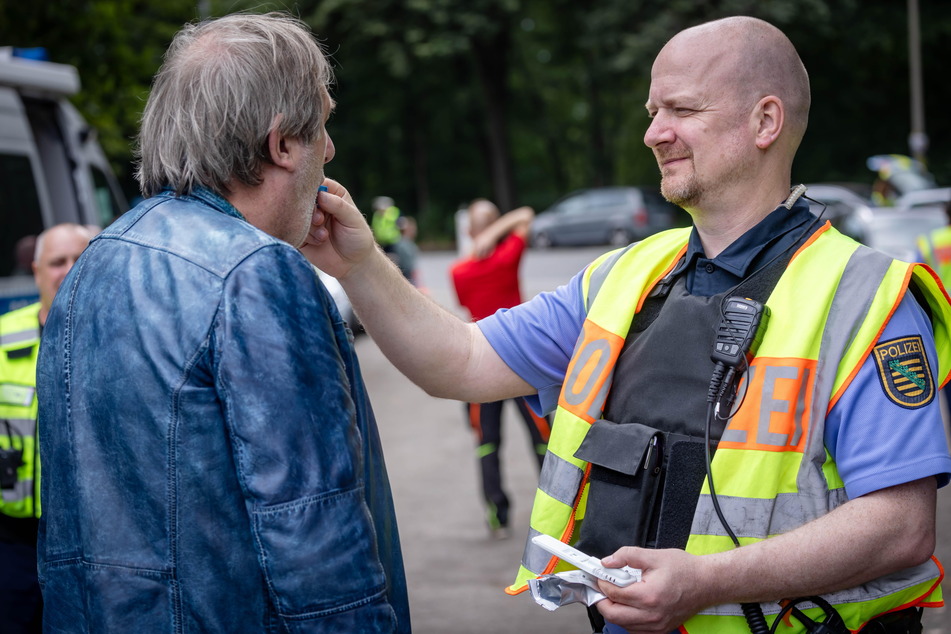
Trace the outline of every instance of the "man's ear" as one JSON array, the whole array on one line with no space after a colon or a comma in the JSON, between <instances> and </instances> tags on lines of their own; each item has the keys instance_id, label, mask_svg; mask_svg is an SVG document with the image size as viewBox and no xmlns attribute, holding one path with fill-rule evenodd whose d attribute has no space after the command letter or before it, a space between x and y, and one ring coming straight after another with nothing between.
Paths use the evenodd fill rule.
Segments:
<instances>
[{"instance_id":1,"label":"man's ear","mask_svg":"<svg viewBox=\"0 0 951 634\"><path fill-rule=\"evenodd\" d=\"M775 96L769 95L761 99L756 106L753 113L753 120L756 146L760 149L766 149L774 143L781 133L784 123L784 107L781 100Z\"/></svg>"},{"instance_id":2,"label":"man's ear","mask_svg":"<svg viewBox=\"0 0 951 634\"><path fill-rule=\"evenodd\" d=\"M286 136L280 132L276 125L268 132L267 142L267 146L271 163L279 167L293 170L296 166L298 155L299 144L297 140Z\"/></svg>"}]
</instances>

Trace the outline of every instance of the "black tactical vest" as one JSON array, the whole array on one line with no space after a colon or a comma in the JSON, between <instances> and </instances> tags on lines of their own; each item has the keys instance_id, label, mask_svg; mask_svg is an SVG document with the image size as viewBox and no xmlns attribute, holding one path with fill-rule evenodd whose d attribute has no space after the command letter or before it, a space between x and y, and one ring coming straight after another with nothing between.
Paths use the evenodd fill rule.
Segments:
<instances>
[{"instance_id":1,"label":"black tactical vest","mask_svg":"<svg viewBox=\"0 0 951 634\"><path fill-rule=\"evenodd\" d=\"M729 296L741 295L765 303L792 256L791 248L732 289L711 297L689 295L684 273L664 279L653 289L634 319L615 367L613 381L601 420L595 421L575 455L591 464L587 505L577 544L578 549L601 558L626 545L660 548L685 548L706 469L704 437L707 417L707 392L715 366L710 357L721 315L721 306ZM726 423L714 419L709 433L713 446L720 437Z\"/></svg>"}]
</instances>

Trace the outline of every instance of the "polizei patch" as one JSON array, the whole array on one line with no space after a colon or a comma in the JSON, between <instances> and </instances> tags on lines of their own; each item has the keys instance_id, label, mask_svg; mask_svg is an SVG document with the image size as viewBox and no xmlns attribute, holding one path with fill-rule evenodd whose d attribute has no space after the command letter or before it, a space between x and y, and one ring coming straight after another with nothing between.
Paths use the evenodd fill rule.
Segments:
<instances>
[{"instance_id":1,"label":"polizei patch","mask_svg":"<svg viewBox=\"0 0 951 634\"><path fill-rule=\"evenodd\" d=\"M893 402L905 408L914 409L930 403L935 393L934 384L921 336L909 336L880 343L874 348L873 353L884 392Z\"/></svg>"}]
</instances>

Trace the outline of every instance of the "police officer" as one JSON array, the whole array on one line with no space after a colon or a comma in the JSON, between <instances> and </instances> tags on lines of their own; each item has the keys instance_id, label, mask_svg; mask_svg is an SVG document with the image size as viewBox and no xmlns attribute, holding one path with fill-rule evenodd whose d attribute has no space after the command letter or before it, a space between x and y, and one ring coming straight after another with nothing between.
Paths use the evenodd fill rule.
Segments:
<instances>
[{"instance_id":1,"label":"police officer","mask_svg":"<svg viewBox=\"0 0 951 634\"><path fill-rule=\"evenodd\" d=\"M54 226L41 233L37 240L32 268L41 301L0 316L0 483L2 490L0 507L0 631L11 634L42 631L42 601L37 578L36 546L38 521L41 511L39 491L40 469L37 438L36 364L41 331L54 297L65 276L91 239L91 231L84 226L66 223Z\"/></svg>"},{"instance_id":2,"label":"police officer","mask_svg":"<svg viewBox=\"0 0 951 634\"><path fill-rule=\"evenodd\" d=\"M466 327L414 294L375 250L364 222L344 191L320 195L320 212L305 251L317 266L340 279L371 337L402 372L434 396L482 402L526 394L556 413L530 528L570 542L579 537L603 548L608 537L625 546L610 554L591 552L609 566L642 568L645 581L622 588L600 581L605 598L596 605L611 631L666 634L680 627L693 634L763 632L781 618L780 600L810 598L795 608L818 621L835 611L848 631L881 631L882 619L906 621L885 631L914 631L922 608L940 605L940 566L934 562L936 489L948 483L951 464L935 392L951 375L951 307L930 271L865 248L816 219L792 185L793 159L806 129L810 100L808 76L790 40L763 20L735 16L684 30L666 44L653 64L647 107L652 122L645 136L661 171L663 195L691 213L694 227L663 232L600 259L562 287ZM755 299L770 309L769 322L748 368L739 365L747 390L736 406L706 414L715 369L711 357L723 318L743 304L732 297ZM666 445L685 443L684 460L713 443L692 440L707 419L718 442L709 469L673 468L671 452L664 487L642 487ZM618 493L624 488L659 491L658 521L670 520L672 532L620 522L636 515ZM529 541L511 594L525 589L528 581L562 564ZM685 482L663 513L671 478L698 474L692 496ZM738 317L724 332L740 331Z\"/></svg>"}]
</instances>

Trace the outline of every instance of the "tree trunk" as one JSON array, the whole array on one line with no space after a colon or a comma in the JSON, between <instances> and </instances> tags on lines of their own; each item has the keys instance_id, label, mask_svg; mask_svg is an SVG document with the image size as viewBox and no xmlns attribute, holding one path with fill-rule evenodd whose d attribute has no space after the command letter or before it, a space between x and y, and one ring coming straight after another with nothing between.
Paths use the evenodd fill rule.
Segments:
<instances>
[{"instance_id":1,"label":"tree trunk","mask_svg":"<svg viewBox=\"0 0 951 634\"><path fill-rule=\"evenodd\" d=\"M508 99L508 56L510 45L510 32L504 25L497 33L472 41L473 59L485 102L487 131L488 162L496 204L503 213L517 206L517 196L508 135L507 105Z\"/></svg>"}]
</instances>

